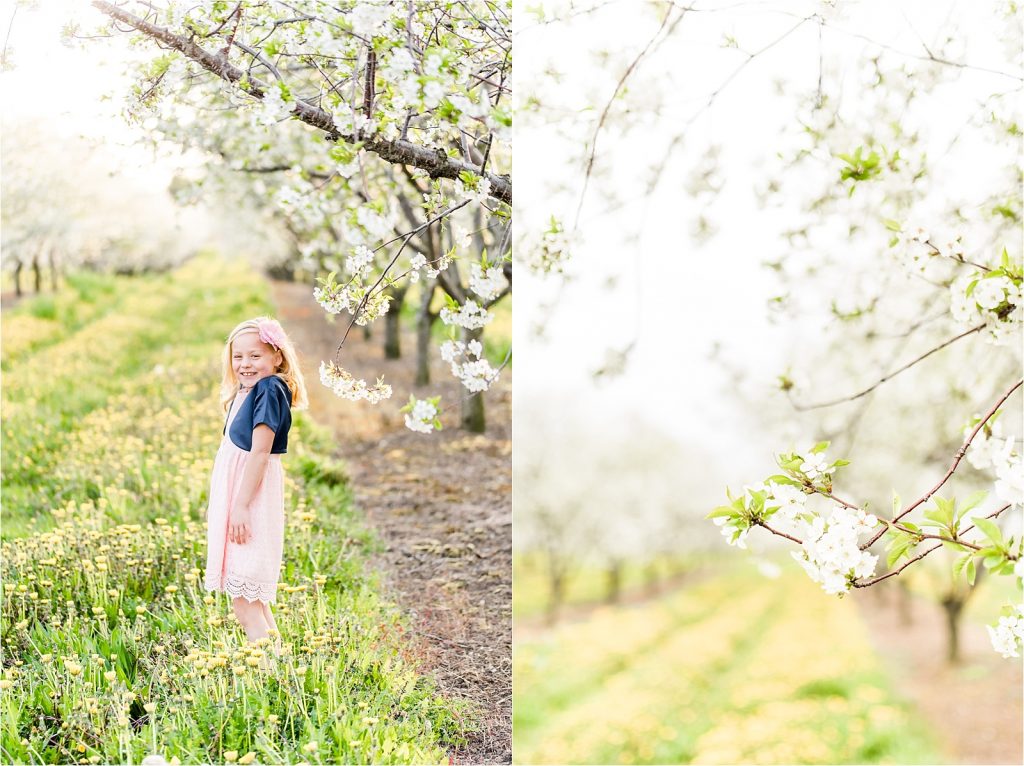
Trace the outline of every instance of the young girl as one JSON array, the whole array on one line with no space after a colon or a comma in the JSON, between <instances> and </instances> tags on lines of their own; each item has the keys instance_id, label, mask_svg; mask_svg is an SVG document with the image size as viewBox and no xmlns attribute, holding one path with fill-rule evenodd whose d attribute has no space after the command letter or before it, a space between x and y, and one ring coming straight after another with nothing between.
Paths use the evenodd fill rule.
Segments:
<instances>
[{"instance_id":1,"label":"young girl","mask_svg":"<svg viewBox=\"0 0 1024 766\"><path fill-rule=\"evenodd\" d=\"M286 452L291 419L290 408L304 409L308 402L304 382L293 345L278 322L265 317L243 321L229 334L223 356L222 404L227 413L222 440L213 467L207 514L207 562L204 589L232 595L233 609L250 642L255 642L278 630L269 606L275 599L282 557L284 525L283 473L280 455Z\"/></svg>"}]
</instances>

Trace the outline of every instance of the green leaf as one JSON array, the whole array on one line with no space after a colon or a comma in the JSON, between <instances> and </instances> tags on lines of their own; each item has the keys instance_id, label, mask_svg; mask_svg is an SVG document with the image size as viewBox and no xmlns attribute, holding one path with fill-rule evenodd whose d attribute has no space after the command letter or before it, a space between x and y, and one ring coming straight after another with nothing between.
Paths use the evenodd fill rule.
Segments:
<instances>
[{"instance_id":1,"label":"green leaf","mask_svg":"<svg viewBox=\"0 0 1024 766\"><path fill-rule=\"evenodd\" d=\"M724 517L731 517L736 515L735 510L729 506L719 506L705 516L706 519L710 519Z\"/></svg>"},{"instance_id":2,"label":"green leaf","mask_svg":"<svg viewBox=\"0 0 1024 766\"><path fill-rule=\"evenodd\" d=\"M893 232L899 233L902 229L901 224L897 221L890 219L883 219L883 223L886 229Z\"/></svg>"},{"instance_id":3,"label":"green leaf","mask_svg":"<svg viewBox=\"0 0 1024 766\"><path fill-rule=\"evenodd\" d=\"M829 447L830 441L821 441L814 445L810 451L813 455L824 451Z\"/></svg>"},{"instance_id":4,"label":"green leaf","mask_svg":"<svg viewBox=\"0 0 1024 766\"><path fill-rule=\"evenodd\" d=\"M979 505L987 496L988 492L983 490L974 493L967 498L959 509L956 515L957 520L963 517L964 514Z\"/></svg>"},{"instance_id":5,"label":"green leaf","mask_svg":"<svg viewBox=\"0 0 1024 766\"><path fill-rule=\"evenodd\" d=\"M980 517L973 517L972 520L974 523L992 542L996 548L1002 547L1003 543L1002 533L997 524L989 519Z\"/></svg>"}]
</instances>

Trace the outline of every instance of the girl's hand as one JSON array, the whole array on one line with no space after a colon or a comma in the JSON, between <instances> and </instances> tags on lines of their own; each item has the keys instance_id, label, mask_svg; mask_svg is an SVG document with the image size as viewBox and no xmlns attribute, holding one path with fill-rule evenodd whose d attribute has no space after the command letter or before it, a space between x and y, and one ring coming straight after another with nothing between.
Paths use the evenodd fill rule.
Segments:
<instances>
[{"instance_id":1,"label":"girl's hand","mask_svg":"<svg viewBox=\"0 0 1024 766\"><path fill-rule=\"evenodd\" d=\"M245 544L252 537L251 518L251 514L250 509L246 508L241 510L232 511L229 526L229 540L237 544Z\"/></svg>"}]
</instances>

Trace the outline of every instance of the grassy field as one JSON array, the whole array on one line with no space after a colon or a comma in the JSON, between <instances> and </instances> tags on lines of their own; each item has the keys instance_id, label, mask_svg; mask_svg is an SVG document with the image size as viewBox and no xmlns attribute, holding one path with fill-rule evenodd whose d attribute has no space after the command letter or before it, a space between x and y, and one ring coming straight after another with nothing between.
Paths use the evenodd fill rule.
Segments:
<instances>
[{"instance_id":1,"label":"grassy field","mask_svg":"<svg viewBox=\"0 0 1024 766\"><path fill-rule=\"evenodd\" d=\"M749 571L709 577L661 597L622 607L599 607L584 618L549 630L521 630L515 644L515 761L523 763L940 763L929 732L894 694L880 668L852 603L826 596L808 579L792 571L773 581Z\"/></svg>"},{"instance_id":2,"label":"grassy field","mask_svg":"<svg viewBox=\"0 0 1024 766\"><path fill-rule=\"evenodd\" d=\"M173 763L447 763L447 752L473 725L470 711L438 696L403 640L404 624L367 574L365 556L375 543L352 507L345 467L331 457L331 439L302 413L297 413L285 459L288 530L276 613L288 653L276 666L266 667L265 647L249 647L224 595L207 595L200 585L206 550L203 511L223 417L216 398L222 337L242 318L269 312L266 286L249 267L206 255L171 273L143 278L84 278L66 293L29 299L3 314L3 473L2 750L4 763L137 763L148 754L160 753Z\"/></svg>"}]
</instances>

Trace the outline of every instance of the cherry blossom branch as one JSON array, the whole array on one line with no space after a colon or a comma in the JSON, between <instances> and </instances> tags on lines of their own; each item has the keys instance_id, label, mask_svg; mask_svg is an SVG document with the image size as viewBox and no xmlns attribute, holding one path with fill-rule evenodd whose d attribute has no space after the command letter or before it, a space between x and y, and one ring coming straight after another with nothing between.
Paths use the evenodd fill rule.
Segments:
<instances>
[{"instance_id":1,"label":"cherry blossom branch","mask_svg":"<svg viewBox=\"0 0 1024 766\"><path fill-rule=\"evenodd\" d=\"M947 340L894 371L886 374L872 385L856 393L833 400L809 405L803 405L794 400L791 393L786 391L791 405L796 411L807 411L834 406L839 404L856 400L870 393L885 383L914 366L925 359L959 340L983 329L986 325L980 324L952 338Z\"/></svg>"},{"instance_id":2,"label":"cherry blossom branch","mask_svg":"<svg viewBox=\"0 0 1024 766\"><path fill-rule=\"evenodd\" d=\"M769 526L765 521L755 519L752 523L765 529L773 534L783 537L792 541L800 545L804 543L799 539L786 533Z\"/></svg>"},{"instance_id":3,"label":"cherry blossom branch","mask_svg":"<svg viewBox=\"0 0 1024 766\"><path fill-rule=\"evenodd\" d=\"M465 170L477 176L479 168L447 155L443 150L431 150L401 139L389 140L371 137L359 138L339 132L330 113L296 97L293 113L299 120L326 133L328 140L350 143L362 142L362 148L376 154L386 161L396 164L408 164L423 169L433 178L441 177L454 180ZM92 5L108 16L126 24L150 38L164 43L200 64L204 69L232 84L236 84L249 95L262 100L268 86L229 63L226 59L211 53L192 41L171 32L166 28L155 25L104 0L93 0ZM487 173L485 177L490 181L490 196L507 204L512 203L512 185L510 176Z\"/></svg>"},{"instance_id":4,"label":"cherry blossom branch","mask_svg":"<svg viewBox=\"0 0 1024 766\"><path fill-rule=\"evenodd\" d=\"M445 210L404 235L395 238L378 246L375 250L376 251L402 237L403 242L389 263L382 271L376 282L367 290L360 302L352 313L352 318L336 351L335 358L337 360L344 344L353 326L375 290L379 286L413 237L433 224L446 217L468 204L469 200L464 201Z\"/></svg>"},{"instance_id":5,"label":"cherry blossom branch","mask_svg":"<svg viewBox=\"0 0 1024 766\"><path fill-rule=\"evenodd\" d=\"M954 459L949 469L938 483L916 501L909 505L903 511L896 515L892 521L898 521L927 501L946 483L956 470L973 440L984 426L995 414L1007 399L1019 388L1024 384L1024 378L1009 388L980 420L971 433L954 455ZM879 539L885 530L883 529L877 533L866 543L861 546L862 550L868 547Z\"/></svg>"},{"instance_id":6,"label":"cherry blossom branch","mask_svg":"<svg viewBox=\"0 0 1024 766\"><path fill-rule=\"evenodd\" d=\"M891 577L899 575L904 569L942 547L941 542L927 549L905 562L898 568L887 573L866 581L854 581L853 586L859 588L869 587ZM996 518L1004 512L1012 507L1013 505L1007 504L984 518L989 519ZM976 525L972 524L959 533L964 534L974 529Z\"/></svg>"}]
</instances>

